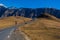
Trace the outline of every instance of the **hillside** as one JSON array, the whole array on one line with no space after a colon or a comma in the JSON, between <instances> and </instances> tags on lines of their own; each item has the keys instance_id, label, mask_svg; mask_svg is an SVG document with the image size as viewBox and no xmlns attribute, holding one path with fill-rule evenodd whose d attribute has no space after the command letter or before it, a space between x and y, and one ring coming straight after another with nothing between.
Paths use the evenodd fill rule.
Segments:
<instances>
[{"instance_id":1,"label":"hillside","mask_svg":"<svg viewBox=\"0 0 60 40\"><path fill-rule=\"evenodd\" d=\"M21 31L27 35L31 40L60 40L60 22L59 21L60 19L58 19L55 17L51 15L49 16L50 15L46 15L50 18L43 17L45 18L41 17L42 18L36 18L38 19L34 21L30 24L27 24L23 26L18 28L19 30L20 31ZM56 21L56 19L57 19L57 20Z\"/></svg>"},{"instance_id":2,"label":"hillside","mask_svg":"<svg viewBox=\"0 0 60 40\"><path fill-rule=\"evenodd\" d=\"M20 17L21 16L13 17L15 16L11 16L9 17L1 18L0 21L0 30L8 27L16 25L15 24L15 20L17 23L18 24L22 24L22 23L32 20L30 18Z\"/></svg>"},{"instance_id":3,"label":"hillside","mask_svg":"<svg viewBox=\"0 0 60 40\"><path fill-rule=\"evenodd\" d=\"M41 16L41 14L47 13L52 15L58 18L60 18L60 10L59 9L51 8L34 8L36 9L30 8L7 8L3 6L0 6L0 11L1 9L0 13L0 17L4 17L15 16L22 16L30 18L31 16L31 14L33 14L32 18L34 18L40 16Z\"/></svg>"},{"instance_id":4,"label":"hillside","mask_svg":"<svg viewBox=\"0 0 60 40\"><path fill-rule=\"evenodd\" d=\"M21 31L27 35L31 40L60 40L60 10L57 9L54 9L54 8L35 8L35 9L32 9L32 8L5 8L4 6L0 6L0 9L1 11L0 11L0 31L2 29L8 28L8 27L15 26L16 24L20 24L28 21L32 21L32 19L36 18L36 20L33 21L32 23L28 24L26 23L27 24L19 27L18 29L16 30L16 33L17 33L17 31ZM31 19L31 18L33 18ZM17 22L17 23L16 23ZM16 35L17 35L17 34Z\"/></svg>"}]
</instances>

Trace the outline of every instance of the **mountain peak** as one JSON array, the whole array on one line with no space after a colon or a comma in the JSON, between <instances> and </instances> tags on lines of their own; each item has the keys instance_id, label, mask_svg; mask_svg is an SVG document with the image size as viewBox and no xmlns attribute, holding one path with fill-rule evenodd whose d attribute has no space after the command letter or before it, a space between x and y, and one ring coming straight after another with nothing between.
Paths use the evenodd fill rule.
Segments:
<instances>
[{"instance_id":1,"label":"mountain peak","mask_svg":"<svg viewBox=\"0 0 60 40\"><path fill-rule=\"evenodd\" d=\"M6 8L8 7L3 4L0 4L0 7L4 7Z\"/></svg>"}]
</instances>

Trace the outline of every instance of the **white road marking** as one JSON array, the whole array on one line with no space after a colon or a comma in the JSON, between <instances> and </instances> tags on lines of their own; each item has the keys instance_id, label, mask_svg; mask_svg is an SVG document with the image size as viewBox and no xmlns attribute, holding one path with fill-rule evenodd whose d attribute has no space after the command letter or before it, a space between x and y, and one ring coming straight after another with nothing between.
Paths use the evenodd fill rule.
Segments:
<instances>
[{"instance_id":1,"label":"white road marking","mask_svg":"<svg viewBox=\"0 0 60 40\"><path fill-rule=\"evenodd\" d=\"M9 34L8 37L9 38L10 38Z\"/></svg>"}]
</instances>

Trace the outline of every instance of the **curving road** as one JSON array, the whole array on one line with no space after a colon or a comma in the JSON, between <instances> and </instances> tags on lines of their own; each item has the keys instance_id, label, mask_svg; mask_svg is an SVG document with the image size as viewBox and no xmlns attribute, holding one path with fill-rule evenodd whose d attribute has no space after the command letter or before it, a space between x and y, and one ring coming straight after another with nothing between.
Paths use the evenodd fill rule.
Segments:
<instances>
[{"instance_id":1,"label":"curving road","mask_svg":"<svg viewBox=\"0 0 60 40\"><path fill-rule=\"evenodd\" d=\"M31 24L29 23L33 22L33 19L32 21L26 22L22 24L18 25L17 24L17 28L16 26L11 26L13 27L7 28L5 29L0 31L0 40L9 40L10 37L15 30L20 26L22 26L26 24ZM18 39L22 40L26 40L25 39L22 34L18 35L21 37ZM16 40L18 40L17 38Z\"/></svg>"},{"instance_id":2,"label":"curving road","mask_svg":"<svg viewBox=\"0 0 60 40\"><path fill-rule=\"evenodd\" d=\"M14 27L10 27L12 28L7 28L1 31L0 32L0 40L5 40L5 38L10 38L8 37L10 34L14 29Z\"/></svg>"}]
</instances>

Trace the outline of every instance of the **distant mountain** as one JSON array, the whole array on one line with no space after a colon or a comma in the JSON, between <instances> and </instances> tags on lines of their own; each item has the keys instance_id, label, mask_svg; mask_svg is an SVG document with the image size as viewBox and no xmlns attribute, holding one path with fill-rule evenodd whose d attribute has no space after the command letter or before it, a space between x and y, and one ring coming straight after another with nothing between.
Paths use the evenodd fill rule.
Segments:
<instances>
[{"instance_id":1,"label":"distant mountain","mask_svg":"<svg viewBox=\"0 0 60 40\"><path fill-rule=\"evenodd\" d=\"M7 8L2 5L0 5L0 18L2 16L7 9Z\"/></svg>"},{"instance_id":2,"label":"distant mountain","mask_svg":"<svg viewBox=\"0 0 60 40\"><path fill-rule=\"evenodd\" d=\"M58 18L60 18L60 10L52 8L38 8L34 9L30 8L14 8L16 7L12 8L14 7L9 8L3 7L5 6L0 6L0 17L4 17L15 16L19 16L30 17L28 18L32 17L32 18L40 16L45 13L48 13Z\"/></svg>"}]
</instances>

